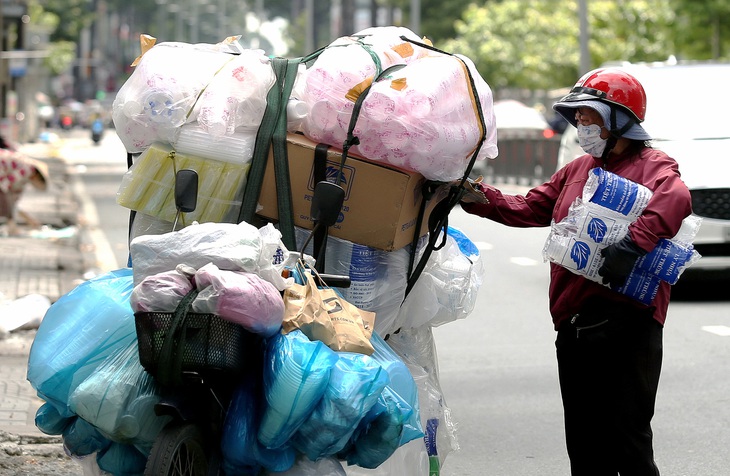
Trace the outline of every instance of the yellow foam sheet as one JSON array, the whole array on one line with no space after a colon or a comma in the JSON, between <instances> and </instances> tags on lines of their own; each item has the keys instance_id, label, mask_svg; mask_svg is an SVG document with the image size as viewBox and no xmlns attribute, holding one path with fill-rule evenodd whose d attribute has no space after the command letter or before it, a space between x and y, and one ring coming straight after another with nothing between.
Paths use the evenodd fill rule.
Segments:
<instances>
[{"instance_id":1,"label":"yellow foam sheet","mask_svg":"<svg viewBox=\"0 0 730 476\"><path fill-rule=\"evenodd\" d=\"M174 186L176 172L183 169L195 170L199 177L197 206L193 212L182 214L183 223L201 222L235 222L242 202L242 195L250 164L236 164L200 157L177 153L169 146L162 144L153 144L141 155L124 175L117 196L117 202L122 206L168 221L174 221L177 210L174 201Z\"/></svg>"}]
</instances>

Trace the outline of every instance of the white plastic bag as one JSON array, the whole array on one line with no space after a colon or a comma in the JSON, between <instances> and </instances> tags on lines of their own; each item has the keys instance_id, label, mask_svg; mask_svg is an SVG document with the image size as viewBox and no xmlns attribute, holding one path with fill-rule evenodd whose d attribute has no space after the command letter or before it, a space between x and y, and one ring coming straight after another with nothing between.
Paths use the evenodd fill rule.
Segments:
<instances>
[{"instance_id":1,"label":"white plastic bag","mask_svg":"<svg viewBox=\"0 0 730 476\"><path fill-rule=\"evenodd\" d=\"M143 235L132 240L130 247L135 285L139 284L144 278L158 273L175 269L178 264L185 264L197 269L211 262L221 269L256 272L262 248L261 235L256 227L245 222L239 224L221 223L212 223L194 224L181 230L159 235Z\"/></svg>"}]
</instances>

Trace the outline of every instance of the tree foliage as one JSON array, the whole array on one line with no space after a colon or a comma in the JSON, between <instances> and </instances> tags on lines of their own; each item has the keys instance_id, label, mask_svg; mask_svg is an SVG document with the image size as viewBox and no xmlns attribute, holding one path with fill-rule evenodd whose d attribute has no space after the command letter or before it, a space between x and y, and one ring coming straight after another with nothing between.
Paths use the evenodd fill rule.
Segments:
<instances>
[{"instance_id":1,"label":"tree foliage","mask_svg":"<svg viewBox=\"0 0 730 476\"><path fill-rule=\"evenodd\" d=\"M59 19L58 25L51 35L51 41L64 41L77 42L82 29L90 25L95 17L89 0L40 0L39 4L42 6L44 11L56 15Z\"/></svg>"},{"instance_id":2,"label":"tree foliage","mask_svg":"<svg viewBox=\"0 0 730 476\"><path fill-rule=\"evenodd\" d=\"M715 60L730 58L730 37L727 28L722 28L730 22L730 3L726 0L672 0L670 3L672 8L676 13L676 20L673 33L675 38L682 39L677 42L677 56L682 58L704 60L710 59Z\"/></svg>"},{"instance_id":3,"label":"tree foliage","mask_svg":"<svg viewBox=\"0 0 730 476\"><path fill-rule=\"evenodd\" d=\"M443 43L440 47L470 57L476 64L480 72L492 87L518 87L530 89L547 89L572 84L579 75L580 45L580 25L577 0L505 0L500 2L493 1L483 6L472 4L464 11L462 19L456 22L456 37ZM671 51L671 38L669 26L674 18L668 0L591 0L588 4L588 21L591 34L589 45L592 66L597 66L607 61L643 61L664 60Z\"/></svg>"},{"instance_id":4,"label":"tree foliage","mask_svg":"<svg viewBox=\"0 0 730 476\"><path fill-rule=\"evenodd\" d=\"M438 48L463 54L471 58L492 87L517 87L533 89L546 89L572 84L579 75L580 58L578 0L420 0L421 10L420 35L428 37ZM586 0L590 30L589 48L592 68L608 61L661 61L672 55L682 59L728 59L730 55L730 36L722 27L730 22L730 0ZM83 28L90 25L94 18L93 5L102 0L33 0L42 6L46 20L56 18L51 40L59 53L54 53L54 71L73 54L73 47ZM267 17L281 16L289 20L290 55L304 55L304 0L247 0L237 3L237 13L262 6ZM134 31L153 34L161 28L155 23L160 17L155 13L159 6L155 0L105 0L108 11L116 11ZM315 5L323 27L318 29L317 48L329 41L328 20L330 1L317 1ZM411 0L369 0L368 4L389 8L400 8L404 13L402 25L409 26ZM172 31L173 19L169 18L163 31Z\"/></svg>"}]
</instances>

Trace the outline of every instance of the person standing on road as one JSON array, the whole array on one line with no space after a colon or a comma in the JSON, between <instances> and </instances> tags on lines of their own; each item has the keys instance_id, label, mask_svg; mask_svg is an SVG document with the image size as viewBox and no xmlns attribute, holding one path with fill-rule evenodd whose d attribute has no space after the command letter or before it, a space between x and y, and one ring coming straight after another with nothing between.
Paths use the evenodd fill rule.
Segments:
<instances>
[{"instance_id":1,"label":"person standing on road","mask_svg":"<svg viewBox=\"0 0 730 476\"><path fill-rule=\"evenodd\" d=\"M0 219L5 219L7 226L7 231L10 236L17 235L17 226L14 219L16 213L22 216L25 222L32 227L37 228L42 224L29 214L21 210L16 210L18 202L23 192L25 185L29 183L35 188L41 190L47 190L47 171L45 165L21 154L0 138L0 188Z\"/></svg>"},{"instance_id":2,"label":"person standing on road","mask_svg":"<svg viewBox=\"0 0 730 476\"><path fill-rule=\"evenodd\" d=\"M650 136L641 125L646 112L646 94L639 81L620 69L596 69L582 76L569 93L552 107L577 129L580 145L586 153L556 172L547 182L532 189L525 195L507 195L492 186L476 184L488 199L486 205L466 196L461 204L465 211L512 227L545 227L566 217L570 206L582 193L591 169L598 167L650 188L653 194L641 216L629 226L629 233L624 239L601 250L604 261L599 271L603 284L589 280L555 263L550 264L550 311L557 334L556 351L564 415L566 444L573 476L659 476L659 471L654 461L651 423L661 370L663 330L670 297L670 284L663 282L649 306L615 291L625 282L637 259L653 249L662 238L669 239L676 235L683 221L691 212L691 195L681 179L676 161L649 145Z\"/></svg>"}]
</instances>

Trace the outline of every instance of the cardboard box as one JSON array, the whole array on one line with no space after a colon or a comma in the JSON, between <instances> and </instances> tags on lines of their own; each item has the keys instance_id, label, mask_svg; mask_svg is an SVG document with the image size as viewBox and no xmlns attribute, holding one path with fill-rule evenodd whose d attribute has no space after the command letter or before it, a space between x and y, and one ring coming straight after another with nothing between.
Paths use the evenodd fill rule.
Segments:
<instances>
[{"instance_id":1,"label":"cardboard box","mask_svg":"<svg viewBox=\"0 0 730 476\"><path fill-rule=\"evenodd\" d=\"M345 200L338 222L329 229L330 235L356 243L387 251L397 250L411 243L413 239L417 219L422 200L421 188L425 180L421 174L391 168L359 157L348 156L343 169L344 179ZM315 183L313 175L314 151L316 143L299 134L289 134L287 141L288 157L295 225L310 230L313 226L310 210ZM257 214L269 220L278 220L277 203L274 175L273 157L270 153L264 176ZM327 166L327 176L335 176L341 161L342 151L332 148L328 151ZM428 202L423 226L418 236L427 233L427 215L445 195L445 191L436 195Z\"/></svg>"}]
</instances>

